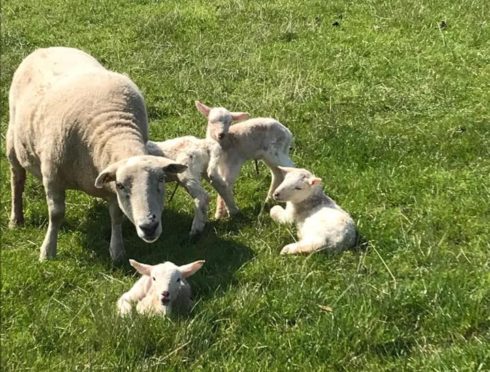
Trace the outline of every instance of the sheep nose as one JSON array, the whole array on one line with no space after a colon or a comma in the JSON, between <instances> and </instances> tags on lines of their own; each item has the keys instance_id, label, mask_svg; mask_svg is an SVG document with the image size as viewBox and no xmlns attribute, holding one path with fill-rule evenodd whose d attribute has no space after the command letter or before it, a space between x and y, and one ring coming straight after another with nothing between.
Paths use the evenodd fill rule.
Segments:
<instances>
[{"instance_id":1,"label":"sheep nose","mask_svg":"<svg viewBox=\"0 0 490 372\"><path fill-rule=\"evenodd\" d=\"M140 223L139 228L143 231L146 236L153 236L158 226L158 222L154 221L150 221L152 222L141 224Z\"/></svg>"},{"instance_id":2,"label":"sheep nose","mask_svg":"<svg viewBox=\"0 0 490 372\"><path fill-rule=\"evenodd\" d=\"M218 135L218 139L220 139L220 140L224 138L225 134L223 133L219 133Z\"/></svg>"},{"instance_id":3,"label":"sheep nose","mask_svg":"<svg viewBox=\"0 0 490 372\"><path fill-rule=\"evenodd\" d=\"M168 298L170 295L169 291L163 291L162 293L162 297L164 298Z\"/></svg>"}]
</instances>

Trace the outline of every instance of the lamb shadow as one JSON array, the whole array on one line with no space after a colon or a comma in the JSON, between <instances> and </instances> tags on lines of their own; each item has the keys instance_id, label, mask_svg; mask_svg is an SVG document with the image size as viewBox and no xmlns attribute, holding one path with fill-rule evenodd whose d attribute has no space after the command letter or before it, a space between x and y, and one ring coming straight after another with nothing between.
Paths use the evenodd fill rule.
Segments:
<instances>
[{"instance_id":1,"label":"lamb shadow","mask_svg":"<svg viewBox=\"0 0 490 372\"><path fill-rule=\"evenodd\" d=\"M180 214L168 207L162 214L163 231L160 237L155 243L149 244L141 240L137 235L134 227L130 221L125 220L123 224L123 236L127 258L133 258L143 263L154 264L170 261L178 265L202 259L207 261L202 269L190 279L194 293L198 293L200 298L213 297L217 292L224 291L230 285L236 285L235 272L256 255L249 247L231 240L220 237L220 231L225 226L221 226L217 229L211 221L198 239L189 239L188 235L192 221L192 214ZM94 205L88 212L88 218L78 227L84 232L81 236L81 245L87 248L89 255L82 255L86 260L91 261L95 259L102 261L108 270L121 270L128 275L133 275L135 271L127 262L116 269L112 264L109 253L109 246L111 230L110 218L106 205L101 202Z\"/></svg>"}]
</instances>

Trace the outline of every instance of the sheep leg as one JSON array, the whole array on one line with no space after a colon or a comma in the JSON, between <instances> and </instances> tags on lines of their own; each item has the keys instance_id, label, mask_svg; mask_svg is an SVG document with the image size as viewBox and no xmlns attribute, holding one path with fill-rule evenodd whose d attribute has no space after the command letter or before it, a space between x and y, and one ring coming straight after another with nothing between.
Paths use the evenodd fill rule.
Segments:
<instances>
[{"instance_id":1,"label":"sheep leg","mask_svg":"<svg viewBox=\"0 0 490 372\"><path fill-rule=\"evenodd\" d=\"M266 203L271 200L274 192L284 179L283 173L282 172L279 168L275 167L270 167L271 173L271 182L270 186L265 202Z\"/></svg>"},{"instance_id":2,"label":"sheep leg","mask_svg":"<svg viewBox=\"0 0 490 372\"><path fill-rule=\"evenodd\" d=\"M9 225L11 229L24 223L23 206L23 194L26 178L26 171L20 164L17 158L13 144L13 135L10 125L7 134L6 142L7 152L7 156L10 163L11 179L11 215Z\"/></svg>"},{"instance_id":3,"label":"sheep leg","mask_svg":"<svg viewBox=\"0 0 490 372\"><path fill-rule=\"evenodd\" d=\"M237 162L234 164L227 163L226 166L222 167L220 172L224 181L226 187L226 191L224 191L224 194L232 206L231 200L233 200L233 188L236 180L239 174L241 168L242 162ZM226 205L225 200L220 194L217 198L217 203L215 216L216 220L221 218L226 217L227 213L229 215L238 210L232 211L227 211Z\"/></svg>"},{"instance_id":4,"label":"sheep leg","mask_svg":"<svg viewBox=\"0 0 490 372\"><path fill-rule=\"evenodd\" d=\"M109 249L111 258L113 262L118 263L123 261L125 257L125 253L122 232L122 224L124 216L122 212L119 207L117 200L112 200L109 204L109 211L111 219L111 234L110 245Z\"/></svg>"},{"instance_id":5,"label":"sheep leg","mask_svg":"<svg viewBox=\"0 0 490 372\"><path fill-rule=\"evenodd\" d=\"M219 175L215 174L209 174L209 180L212 186L217 192L220 197L224 202L229 214L231 215L238 214L239 210L235 203L233 196L232 188L228 187L224 181L223 181Z\"/></svg>"},{"instance_id":6,"label":"sheep leg","mask_svg":"<svg viewBox=\"0 0 490 372\"><path fill-rule=\"evenodd\" d=\"M63 221L65 213L65 189L58 189L53 186L53 182L44 181L45 185L44 184L48 206L49 220L48 229L40 250L40 261L56 257L58 231Z\"/></svg>"},{"instance_id":7,"label":"sheep leg","mask_svg":"<svg viewBox=\"0 0 490 372\"><path fill-rule=\"evenodd\" d=\"M199 181L195 180L184 179L180 182L186 190L191 196L194 200L195 207L195 211L190 233L191 237L203 231L205 224L207 220L207 215L209 200L209 196L205 189L201 185Z\"/></svg>"},{"instance_id":8,"label":"sheep leg","mask_svg":"<svg viewBox=\"0 0 490 372\"><path fill-rule=\"evenodd\" d=\"M23 203L23 194L26 178L26 173L25 169L21 167L13 164L10 168L11 172L11 215L9 225L10 229L20 225L24 224Z\"/></svg>"},{"instance_id":9,"label":"sheep leg","mask_svg":"<svg viewBox=\"0 0 490 372\"><path fill-rule=\"evenodd\" d=\"M266 164L270 168L272 177L270 186L265 203L266 203L271 199L276 188L281 184L284 179L284 176L282 172L277 166L281 166L294 167L294 164L287 154L281 151L273 151L266 154L263 159Z\"/></svg>"},{"instance_id":10,"label":"sheep leg","mask_svg":"<svg viewBox=\"0 0 490 372\"><path fill-rule=\"evenodd\" d=\"M310 240L300 240L300 241L286 245L280 252L281 255L292 254L305 254L313 252L318 250L324 246L324 242L320 241Z\"/></svg>"}]
</instances>

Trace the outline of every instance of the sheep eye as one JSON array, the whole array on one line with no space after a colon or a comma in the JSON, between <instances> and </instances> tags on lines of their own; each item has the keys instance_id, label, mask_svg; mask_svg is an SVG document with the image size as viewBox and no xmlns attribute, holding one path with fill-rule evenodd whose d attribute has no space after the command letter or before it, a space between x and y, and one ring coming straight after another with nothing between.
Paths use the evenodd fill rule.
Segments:
<instances>
[{"instance_id":1,"label":"sheep eye","mask_svg":"<svg viewBox=\"0 0 490 372\"><path fill-rule=\"evenodd\" d=\"M181 279L179 278L177 278L177 282L181 282Z\"/></svg>"},{"instance_id":2,"label":"sheep eye","mask_svg":"<svg viewBox=\"0 0 490 372\"><path fill-rule=\"evenodd\" d=\"M122 190L124 189L124 185L122 183L118 182L116 184L117 189Z\"/></svg>"},{"instance_id":3,"label":"sheep eye","mask_svg":"<svg viewBox=\"0 0 490 372\"><path fill-rule=\"evenodd\" d=\"M295 190L302 190L302 188L300 187L295 187Z\"/></svg>"},{"instance_id":4,"label":"sheep eye","mask_svg":"<svg viewBox=\"0 0 490 372\"><path fill-rule=\"evenodd\" d=\"M156 278L154 277L152 277L153 281L156 281Z\"/></svg>"}]
</instances>

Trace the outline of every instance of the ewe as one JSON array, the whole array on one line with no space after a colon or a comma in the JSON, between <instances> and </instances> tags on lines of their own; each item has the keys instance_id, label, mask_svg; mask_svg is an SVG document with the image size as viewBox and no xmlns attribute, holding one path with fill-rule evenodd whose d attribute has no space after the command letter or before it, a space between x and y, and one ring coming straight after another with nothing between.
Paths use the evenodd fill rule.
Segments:
<instances>
[{"instance_id":1,"label":"ewe","mask_svg":"<svg viewBox=\"0 0 490 372\"><path fill-rule=\"evenodd\" d=\"M179 163L187 166L187 169L183 172L167 178L167 181L175 181L185 188L185 189L194 200L195 206L195 212L190 233L191 236L201 232L204 228L207 218L209 200L209 196L205 189L201 186L201 177L204 176L211 184L218 193L225 201L227 209L233 214L238 211L232 195L231 188L227 187L223 180L217 171L217 163L221 154L221 147L213 140L205 139L201 139L191 136L185 136L161 142L147 141L147 148L150 154L169 158Z\"/></svg>"},{"instance_id":2,"label":"ewe","mask_svg":"<svg viewBox=\"0 0 490 372\"><path fill-rule=\"evenodd\" d=\"M142 276L133 286L129 291L125 293L118 299L117 304L118 311L121 316L127 315L131 310L133 302L137 302L136 309L138 313L150 315L155 315L159 314L168 315L173 312L182 313L186 313L190 311L192 307L191 290L190 286L186 279L200 269L205 262L204 260L196 261L187 265L177 266L171 262L167 262L156 265L149 265L140 263L134 260L129 260L130 263Z\"/></svg>"},{"instance_id":3,"label":"ewe","mask_svg":"<svg viewBox=\"0 0 490 372\"><path fill-rule=\"evenodd\" d=\"M295 223L297 228L299 241L287 245L281 250L281 254L309 253L323 248L335 250L346 249L355 246L357 236L355 224L349 214L340 208L332 199L325 195L321 187L321 180L305 169L279 167L285 176L283 181L274 192L273 197L276 201L287 202L285 210L282 206L274 206L270 211L271 218L278 223Z\"/></svg>"},{"instance_id":4,"label":"ewe","mask_svg":"<svg viewBox=\"0 0 490 372\"><path fill-rule=\"evenodd\" d=\"M211 108L196 100L196 107L208 120L206 138L216 140L223 150L218 163L219 172L230 189L232 194L234 184L238 176L243 163L248 160L263 160L271 170L272 178L266 201L270 199L277 186L281 183L283 176L278 166L295 166L289 157L289 153L293 138L290 130L273 118L256 118L244 121L249 117L248 113L240 112L230 112L224 108ZM216 214L216 218L224 217L226 213L224 200L218 195ZM243 121L237 124L231 125L232 121ZM227 212L232 215L232 210Z\"/></svg>"},{"instance_id":5,"label":"ewe","mask_svg":"<svg viewBox=\"0 0 490 372\"><path fill-rule=\"evenodd\" d=\"M90 195L104 198L108 201L112 225L110 252L112 260L119 261L124 257L124 250L121 225L124 213L135 226L139 237L147 242L153 242L160 236L165 174L183 172L186 167L168 159L148 155L145 144L148 138L147 115L143 97L134 83L126 76L107 70L91 56L77 49L54 47L35 51L23 60L14 75L9 94L10 116L6 142L7 154L11 170L12 202L11 227L24 222L22 199L27 170L42 181L46 193L49 215L48 231L41 247L40 260L56 256L57 235L65 213L65 189L81 190Z\"/></svg>"}]
</instances>

